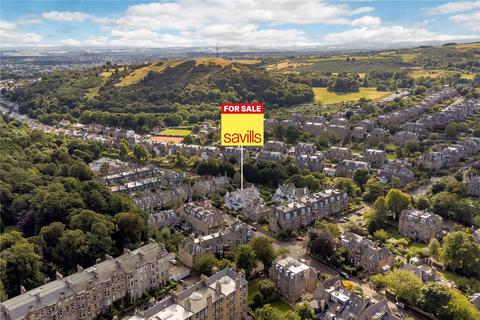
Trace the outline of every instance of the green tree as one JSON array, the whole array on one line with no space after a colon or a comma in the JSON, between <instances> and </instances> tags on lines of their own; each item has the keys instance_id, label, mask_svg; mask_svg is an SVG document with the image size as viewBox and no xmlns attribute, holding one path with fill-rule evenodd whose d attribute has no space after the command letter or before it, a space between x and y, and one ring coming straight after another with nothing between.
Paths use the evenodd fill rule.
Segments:
<instances>
[{"instance_id":1,"label":"green tree","mask_svg":"<svg viewBox=\"0 0 480 320\"><path fill-rule=\"evenodd\" d=\"M392 212L394 217L397 217L401 212L409 207L411 203L411 199L409 195L405 193L398 189L390 189L385 198L387 206L390 212Z\"/></svg>"},{"instance_id":2,"label":"green tree","mask_svg":"<svg viewBox=\"0 0 480 320\"><path fill-rule=\"evenodd\" d=\"M251 245L245 244L246 245L241 245L237 247L236 254L236 263L237 267L244 270L245 272L246 278L248 279L250 275L252 270L255 268L257 260L256 259L255 253Z\"/></svg>"},{"instance_id":3,"label":"green tree","mask_svg":"<svg viewBox=\"0 0 480 320\"><path fill-rule=\"evenodd\" d=\"M127 142L123 140L122 140L120 144L119 151L120 156L123 157L127 157L129 153L129 147Z\"/></svg>"},{"instance_id":4,"label":"green tree","mask_svg":"<svg viewBox=\"0 0 480 320\"><path fill-rule=\"evenodd\" d=\"M142 144L136 144L134 147L133 153L135 157L138 161L141 161L147 159L150 155L150 154L146 147Z\"/></svg>"},{"instance_id":5,"label":"green tree","mask_svg":"<svg viewBox=\"0 0 480 320\"><path fill-rule=\"evenodd\" d=\"M420 291L423 285L420 279L417 278L412 272L404 270L397 269L392 271L385 276L385 280L387 288L397 297L410 304L415 305L420 297Z\"/></svg>"},{"instance_id":6,"label":"green tree","mask_svg":"<svg viewBox=\"0 0 480 320\"><path fill-rule=\"evenodd\" d=\"M316 320L317 318L311 306L308 302L302 302L295 305L295 312L299 315L300 319L305 320Z\"/></svg>"},{"instance_id":7,"label":"green tree","mask_svg":"<svg viewBox=\"0 0 480 320\"><path fill-rule=\"evenodd\" d=\"M384 195L384 187L382 183L380 182L376 176L369 178L368 180L365 187L365 191L362 196L365 201L372 203L379 197Z\"/></svg>"},{"instance_id":8,"label":"green tree","mask_svg":"<svg viewBox=\"0 0 480 320\"><path fill-rule=\"evenodd\" d=\"M384 230L382 229L378 229L380 230L376 230L373 234L374 238L378 240L379 241L383 244L387 241L389 237L388 233Z\"/></svg>"},{"instance_id":9,"label":"green tree","mask_svg":"<svg viewBox=\"0 0 480 320\"><path fill-rule=\"evenodd\" d=\"M428 282L421 290L421 295L419 301L419 306L423 309L427 311L432 313L441 319L445 319L449 312L447 308L453 298L453 296L450 290L446 285L434 282Z\"/></svg>"},{"instance_id":10,"label":"green tree","mask_svg":"<svg viewBox=\"0 0 480 320\"><path fill-rule=\"evenodd\" d=\"M32 289L42 284L44 279L44 276L41 271L41 256L36 253L33 244L26 241L20 241L13 245L10 249L6 250L2 253L5 263L3 264L5 268L5 291L10 298L20 294L20 286L24 287L28 290Z\"/></svg>"},{"instance_id":11,"label":"green tree","mask_svg":"<svg viewBox=\"0 0 480 320\"><path fill-rule=\"evenodd\" d=\"M253 301L253 303L252 308L254 309L262 307L264 304L264 299L263 295L259 292L255 292L252 299Z\"/></svg>"},{"instance_id":12,"label":"green tree","mask_svg":"<svg viewBox=\"0 0 480 320\"><path fill-rule=\"evenodd\" d=\"M76 162L70 166L69 171L69 176L75 177L81 181L83 181L90 180L94 178L94 175L89 166L82 161L78 161Z\"/></svg>"},{"instance_id":13,"label":"green tree","mask_svg":"<svg viewBox=\"0 0 480 320\"><path fill-rule=\"evenodd\" d=\"M460 291L453 289L455 290L451 290L453 297L448 305L446 309L449 310L449 315L444 318L445 320L449 319L462 320L476 320L480 319L480 311L471 303L467 297L463 295Z\"/></svg>"},{"instance_id":14,"label":"green tree","mask_svg":"<svg viewBox=\"0 0 480 320\"><path fill-rule=\"evenodd\" d=\"M417 209L422 210L430 210L431 205L429 200L428 197L424 196L421 195L414 198L414 205Z\"/></svg>"},{"instance_id":15,"label":"green tree","mask_svg":"<svg viewBox=\"0 0 480 320\"><path fill-rule=\"evenodd\" d=\"M438 258L440 250L440 246L441 247L439 242L436 238L432 238L429 243L428 245L428 249L431 256L435 258Z\"/></svg>"},{"instance_id":16,"label":"green tree","mask_svg":"<svg viewBox=\"0 0 480 320\"><path fill-rule=\"evenodd\" d=\"M73 271L76 265L83 265L89 249L88 246L86 237L84 233L80 230L66 230L63 234L59 239L58 244L56 248L56 254L59 260L59 264L65 272Z\"/></svg>"},{"instance_id":17,"label":"green tree","mask_svg":"<svg viewBox=\"0 0 480 320\"><path fill-rule=\"evenodd\" d=\"M480 245L475 240L474 235L461 231L453 232L447 234L443 241L443 245L441 251L441 257L443 260L446 267L451 270L460 272L467 276L471 276L480 277L480 270L478 266L480 266Z\"/></svg>"},{"instance_id":18,"label":"green tree","mask_svg":"<svg viewBox=\"0 0 480 320\"><path fill-rule=\"evenodd\" d=\"M218 261L212 253L206 253L196 258L193 266L194 270L195 270L200 273L205 275L210 276L213 274L213 270L217 265Z\"/></svg>"},{"instance_id":19,"label":"green tree","mask_svg":"<svg viewBox=\"0 0 480 320\"><path fill-rule=\"evenodd\" d=\"M370 177L370 173L368 169L357 169L359 170L355 170L353 174L353 179L361 189L363 192L365 187L365 186Z\"/></svg>"},{"instance_id":20,"label":"green tree","mask_svg":"<svg viewBox=\"0 0 480 320\"><path fill-rule=\"evenodd\" d=\"M263 279L258 282L259 293L260 292L261 293L263 297L267 298L267 300L271 301L276 295L276 288L275 284L272 280L268 279Z\"/></svg>"},{"instance_id":21,"label":"green tree","mask_svg":"<svg viewBox=\"0 0 480 320\"><path fill-rule=\"evenodd\" d=\"M273 308L270 304L266 304L260 309L256 310L255 314L255 318L259 320L280 320L284 317L283 316L277 309Z\"/></svg>"},{"instance_id":22,"label":"green tree","mask_svg":"<svg viewBox=\"0 0 480 320\"><path fill-rule=\"evenodd\" d=\"M272 240L268 238L263 236L259 236L254 238L251 242L252 247L258 260L262 262L266 271L271 267L272 263L275 258L275 251L272 244Z\"/></svg>"},{"instance_id":23,"label":"green tree","mask_svg":"<svg viewBox=\"0 0 480 320\"><path fill-rule=\"evenodd\" d=\"M386 222L388 210L386 202L384 197L380 195L374 203L373 208L366 216L366 224L368 232L372 234L377 230L383 228Z\"/></svg>"},{"instance_id":24,"label":"green tree","mask_svg":"<svg viewBox=\"0 0 480 320\"><path fill-rule=\"evenodd\" d=\"M128 243L132 244L139 243L142 238L142 236L146 229L146 225L145 221L142 216L138 213L134 212L122 212L115 215L115 221L118 227L117 236L117 241L123 245Z\"/></svg>"},{"instance_id":25,"label":"green tree","mask_svg":"<svg viewBox=\"0 0 480 320\"><path fill-rule=\"evenodd\" d=\"M321 257L325 259L330 258L334 253L336 247L337 241L331 230L328 228L323 228L318 230L310 230L308 234L308 238L307 247L309 253L313 255Z\"/></svg>"}]
</instances>

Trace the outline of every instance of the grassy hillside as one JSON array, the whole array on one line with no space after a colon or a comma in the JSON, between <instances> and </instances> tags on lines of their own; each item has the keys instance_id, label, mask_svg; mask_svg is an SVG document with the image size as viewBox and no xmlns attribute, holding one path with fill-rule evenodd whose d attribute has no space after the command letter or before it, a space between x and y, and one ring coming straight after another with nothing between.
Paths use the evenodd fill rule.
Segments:
<instances>
[{"instance_id":1,"label":"grassy hillside","mask_svg":"<svg viewBox=\"0 0 480 320\"><path fill-rule=\"evenodd\" d=\"M274 104L288 106L313 100L313 92L308 85L291 81L284 77L273 74L263 69L252 67L246 64L214 58L187 61L181 60L161 61L138 66L94 68L90 69L58 71L44 76L42 80L18 92L15 97L26 109L45 109L45 113L60 112L63 107L70 108L80 107L84 109L102 110L112 112L171 112L175 102L184 105L207 103L217 104L222 101L255 100L262 100L269 106Z\"/></svg>"},{"instance_id":2,"label":"grassy hillside","mask_svg":"<svg viewBox=\"0 0 480 320\"><path fill-rule=\"evenodd\" d=\"M396 72L412 68L419 67L423 69L448 69L452 71L461 71L465 73L479 72L480 68L480 43L465 44L448 46L394 50L348 54L328 54L313 56L305 56L284 58L266 59L263 65L265 69L284 73L321 72L334 72L338 73L342 72L355 73L386 72Z\"/></svg>"}]
</instances>

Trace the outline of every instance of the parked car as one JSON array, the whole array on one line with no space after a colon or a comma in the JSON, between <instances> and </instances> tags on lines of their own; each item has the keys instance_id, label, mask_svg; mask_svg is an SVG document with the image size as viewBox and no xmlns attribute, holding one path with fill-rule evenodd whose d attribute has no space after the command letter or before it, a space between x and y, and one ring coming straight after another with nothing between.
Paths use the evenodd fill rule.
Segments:
<instances>
[{"instance_id":1,"label":"parked car","mask_svg":"<svg viewBox=\"0 0 480 320\"><path fill-rule=\"evenodd\" d=\"M405 308L405 304L401 302L397 302L395 303L397 307L402 308L402 309Z\"/></svg>"},{"instance_id":2,"label":"parked car","mask_svg":"<svg viewBox=\"0 0 480 320\"><path fill-rule=\"evenodd\" d=\"M348 274L347 273L342 271L341 273L340 271L340 274L343 278L348 279L350 278Z\"/></svg>"},{"instance_id":3,"label":"parked car","mask_svg":"<svg viewBox=\"0 0 480 320\"><path fill-rule=\"evenodd\" d=\"M295 240L300 241L304 241L305 238L300 236L299 236L295 238L297 239Z\"/></svg>"}]
</instances>

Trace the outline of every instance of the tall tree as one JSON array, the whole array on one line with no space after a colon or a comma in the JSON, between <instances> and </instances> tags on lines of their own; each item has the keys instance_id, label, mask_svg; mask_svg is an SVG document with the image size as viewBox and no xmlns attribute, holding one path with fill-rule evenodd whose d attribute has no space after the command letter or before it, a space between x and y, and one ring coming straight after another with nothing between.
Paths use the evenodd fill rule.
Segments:
<instances>
[{"instance_id":1,"label":"tall tree","mask_svg":"<svg viewBox=\"0 0 480 320\"><path fill-rule=\"evenodd\" d=\"M461 231L449 233L444 239L441 251L441 256L446 267L451 270L460 272L467 276L471 276L480 277L480 245L475 240L474 235Z\"/></svg>"},{"instance_id":2,"label":"tall tree","mask_svg":"<svg viewBox=\"0 0 480 320\"><path fill-rule=\"evenodd\" d=\"M271 267L272 263L275 258L275 251L272 244L272 240L263 236L259 236L261 237L256 237L251 241L251 245L254 251L256 256L263 264L266 271Z\"/></svg>"},{"instance_id":3,"label":"tall tree","mask_svg":"<svg viewBox=\"0 0 480 320\"><path fill-rule=\"evenodd\" d=\"M256 259L255 253L253 249L250 245L246 244L245 245L241 245L237 247L236 254L236 263L237 267L244 270L247 279L250 277L251 271L255 268L257 260Z\"/></svg>"},{"instance_id":4,"label":"tall tree","mask_svg":"<svg viewBox=\"0 0 480 320\"><path fill-rule=\"evenodd\" d=\"M20 286L24 286L27 290L32 289L42 284L44 279L44 276L41 271L41 256L36 253L35 254L34 245L24 240L17 243L3 253L6 264L5 281L5 288L8 296L11 297L18 295L20 292Z\"/></svg>"},{"instance_id":5,"label":"tall tree","mask_svg":"<svg viewBox=\"0 0 480 320\"><path fill-rule=\"evenodd\" d=\"M387 206L390 212L393 213L394 218L398 216L401 212L409 207L411 203L411 199L409 195L405 193L398 189L390 189L387 194L385 199L386 201Z\"/></svg>"},{"instance_id":6,"label":"tall tree","mask_svg":"<svg viewBox=\"0 0 480 320\"><path fill-rule=\"evenodd\" d=\"M392 271L385 276L386 285L388 289L394 293L396 297L401 299L410 304L415 305L420 297L420 291L423 285L420 279L415 276L411 271L397 269Z\"/></svg>"}]
</instances>

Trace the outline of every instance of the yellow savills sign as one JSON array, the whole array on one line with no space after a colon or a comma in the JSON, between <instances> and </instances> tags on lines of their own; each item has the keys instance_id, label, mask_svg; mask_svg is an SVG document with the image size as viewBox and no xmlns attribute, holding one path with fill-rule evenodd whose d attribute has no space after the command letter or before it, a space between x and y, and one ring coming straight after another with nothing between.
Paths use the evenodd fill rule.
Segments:
<instances>
[{"instance_id":1,"label":"yellow savills sign","mask_svg":"<svg viewBox=\"0 0 480 320\"><path fill-rule=\"evenodd\" d=\"M264 105L261 103L223 103L221 106L221 146L264 146Z\"/></svg>"}]
</instances>

